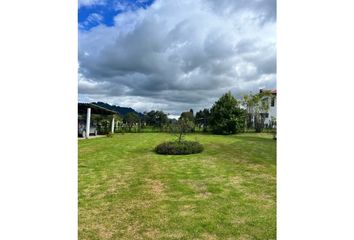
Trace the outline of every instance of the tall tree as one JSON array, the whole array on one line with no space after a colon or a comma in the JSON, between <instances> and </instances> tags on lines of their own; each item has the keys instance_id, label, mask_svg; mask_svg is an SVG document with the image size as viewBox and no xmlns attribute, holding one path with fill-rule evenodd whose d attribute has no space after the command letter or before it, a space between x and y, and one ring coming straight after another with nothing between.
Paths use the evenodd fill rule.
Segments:
<instances>
[{"instance_id":1,"label":"tall tree","mask_svg":"<svg viewBox=\"0 0 354 240\"><path fill-rule=\"evenodd\" d=\"M182 119L187 119L191 121L194 121L194 117L192 112L188 111L190 112L182 112L180 116L180 119L184 118Z\"/></svg>"},{"instance_id":2,"label":"tall tree","mask_svg":"<svg viewBox=\"0 0 354 240\"><path fill-rule=\"evenodd\" d=\"M135 113L134 112L130 112L126 114L123 119L126 124L127 124L129 132L131 132L132 127L136 124L138 124L140 120L139 116Z\"/></svg>"},{"instance_id":3,"label":"tall tree","mask_svg":"<svg viewBox=\"0 0 354 240\"><path fill-rule=\"evenodd\" d=\"M244 130L245 116L245 110L240 108L238 101L232 96L231 92L228 92L221 97L212 107L210 113L210 126L213 132L217 134L232 134L240 132Z\"/></svg>"},{"instance_id":4,"label":"tall tree","mask_svg":"<svg viewBox=\"0 0 354 240\"><path fill-rule=\"evenodd\" d=\"M151 126L155 128L159 128L162 129L164 125L168 123L168 118L167 114L166 114L162 111L151 111L147 113L144 116L145 122L146 120L147 125Z\"/></svg>"},{"instance_id":5,"label":"tall tree","mask_svg":"<svg viewBox=\"0 0 354 240\"><path fill-rule=\"evenodd\" d=\"M197 112L195 118L195 122L198 126L199 128L203 127L203 131L207 131L209 120L210 122L210 113L209 109L206 108Z\"/></svg>"},{"instance_id":6,"label":"tall tree","mask_svg":"<svg viewBox=\"0 0 354 240\"><path fill-rule=\"evenodd\" d=\"M157 118L156 117L157 121L157 127L161 128L159 129L162 130L163 130L163 128L168 122L168 118L167 114L166 114L162 111L158 111L156 112Z\"/></svg>"}]
</instances>

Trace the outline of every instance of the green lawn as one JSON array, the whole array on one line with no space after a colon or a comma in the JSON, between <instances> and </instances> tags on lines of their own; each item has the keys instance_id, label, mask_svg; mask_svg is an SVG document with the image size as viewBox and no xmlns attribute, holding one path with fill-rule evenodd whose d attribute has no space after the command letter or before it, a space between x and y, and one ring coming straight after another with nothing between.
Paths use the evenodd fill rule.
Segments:
<instances>
[{"instance_id":1,"label":"green lawn","mask_svg":"<svg viewBox=\"0 0 354 240\"><path fill-rule=\"evenodd\" d=\"M159 143L174 138L170 135L162 133L130 133L132 134L116 135L112 138L105 137L79 141L79 239L241 239L258 239L263 240L276 238L276 144L271 134L245 134L226 136L191 134L186 139L200 141L205 147L204 153L181 156L168 156L155 154L152 149Z\"/></svg>"}]
</instances>

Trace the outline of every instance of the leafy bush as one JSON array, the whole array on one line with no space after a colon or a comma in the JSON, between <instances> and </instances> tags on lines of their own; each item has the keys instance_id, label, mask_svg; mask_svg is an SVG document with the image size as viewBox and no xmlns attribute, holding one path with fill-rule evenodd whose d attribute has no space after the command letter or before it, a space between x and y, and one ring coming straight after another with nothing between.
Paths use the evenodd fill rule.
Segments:
<instances>
[{"instance_id":1,"label":"leafy bush","mask_svg":"<svg viewBox=\"0 0 354 240\"><path fill-rule=\"evenodd\" d=\"M175 155L180 155L193 154L203 152L204 148L199 142L193 141L183 141L179 142L175 141L171 141L169 142L165 142L158 145L155 149L156 153L160 154Z\"/></svg>"}]
</instances>

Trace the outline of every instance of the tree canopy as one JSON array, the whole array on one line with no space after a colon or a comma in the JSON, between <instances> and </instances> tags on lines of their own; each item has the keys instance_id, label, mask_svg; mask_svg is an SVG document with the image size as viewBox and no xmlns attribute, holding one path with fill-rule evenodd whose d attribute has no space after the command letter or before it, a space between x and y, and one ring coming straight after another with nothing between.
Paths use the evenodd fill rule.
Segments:
<instances>
[{"instance_id":1,"label":"tree canopy","mask_svg":"<svg viewBox=\"0 0 354 240\"><path fill-rule=\"evenodd\" d=\"M213 133L220 134L232 134L244 131L245 117L245 110L240 108L239 103L232 95L230 91L221 97L212 107L210 111L210 126Z\"/></svg>"},{"instance_id":2,"label":"tree canopy","mask_svg":"<svg viewBox=\"0 0 354 240\"><path fill-rule=\"evenodd\" d=\"M194 121L193 109L189 109L191 110L187 112L182 112L180 118L180 119L184 118L182 119L187 119L187 120L195 122Z\"/></svg>"},{"instance_id":3,"label":"tree canopy","mask_svg":"<svg viewBox=\"0 0 354 240\"><path fill-rule=\"evenodd\" d=\"M130 132L133 126L134 125L140 122L140 120L139 115L133 112L130 112L126 114L123 119L126 124L127 124L129 130Z\"/></svg>"},{"instance_id":4,"label":"tree canopy","mask_svg":"<svg viewBox=\"0 0 354 240\"><path fill-rule=\"evenodd\" d=\"M206 108L197 112L195 118L195 122L199 127L203 127L203 131L207 131L207 129L210 119L210 110Z\"/></svg>"},{"instance_id":5,"label":"tree canopy","mask_svg":"<svg viewBox=\"0 0 354 240\"><path fill-rule=\"evenodd\" d=\"M168 118L167 114L166 114L162 111L149 111L151 112L147 112L144 116L144 120L145 120L147 125L152 126L157 128L161 128L166 124L168 123Z\"/></svg>"}]
</instances>

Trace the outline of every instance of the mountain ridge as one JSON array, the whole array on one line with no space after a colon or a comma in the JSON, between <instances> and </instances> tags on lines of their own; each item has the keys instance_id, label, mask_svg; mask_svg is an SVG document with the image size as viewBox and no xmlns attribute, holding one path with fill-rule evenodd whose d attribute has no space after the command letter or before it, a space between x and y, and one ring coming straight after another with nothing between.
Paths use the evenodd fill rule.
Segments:
<instances>
[{"instance_id":1,"label":"mountain ridge","mask_svg":"<svg viewBox=\"0 0 354 240\"><path fill-rule=\"evenodd\" d=\"M141 113L136 111L136 110L130 107L121 107L116 105L112 105L104 102L93 102L91 103L105 108L116 112L123 116L130 112L132 112L138 114L141 118L144 114Z\"/></svg>"}]
</instances>

